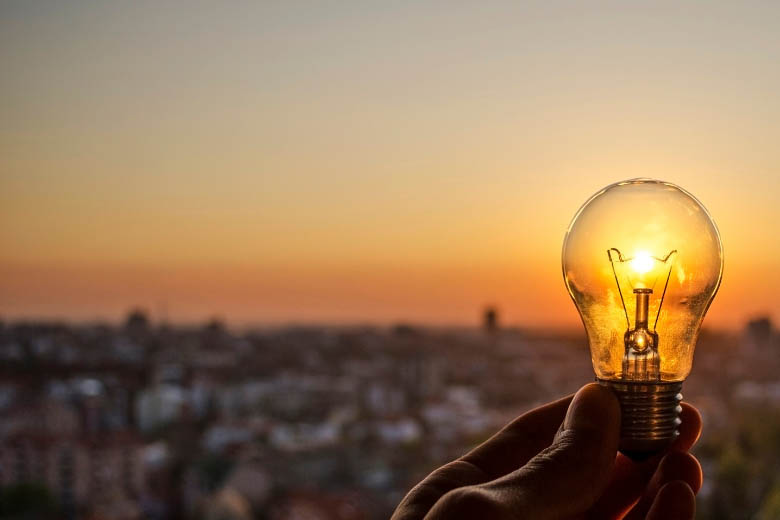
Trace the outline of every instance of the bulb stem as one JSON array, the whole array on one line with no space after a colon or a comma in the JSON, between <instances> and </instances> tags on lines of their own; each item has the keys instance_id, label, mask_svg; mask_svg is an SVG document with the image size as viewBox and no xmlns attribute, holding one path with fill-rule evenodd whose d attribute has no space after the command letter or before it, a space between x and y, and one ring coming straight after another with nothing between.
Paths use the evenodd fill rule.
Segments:
<instances>
[{"instance_id":1,"label":"bulb stem","mask_svg":"<svg viewBox=\"0 0 780 520\"><path fill-rule=\"evenodd\" d=\"M615 394L620 404L621 416L620 452L634 460L644 460L668 447L679 435L682 394L681 395L682 382L644 382L616 381L597 379L599 383L610 388Z\"/></svg>"},{"instance_id":2,"label":"bulb stem","mask_svg":"<svg viewBox=\"0 0 780 520\"><path fill-rule=\"evenodd\" d=\"M634 289L634 293L636 294L635 328L636 329L647 329L648 325L649 297L652 293L652 289Z\"/></svg>"}]
</instances>

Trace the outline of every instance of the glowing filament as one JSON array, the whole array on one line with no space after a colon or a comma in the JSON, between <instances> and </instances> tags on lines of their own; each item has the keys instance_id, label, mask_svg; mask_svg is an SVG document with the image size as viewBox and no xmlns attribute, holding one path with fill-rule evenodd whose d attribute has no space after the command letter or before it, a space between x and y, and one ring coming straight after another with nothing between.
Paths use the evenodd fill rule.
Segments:
<instances>
[{"instance_id":1,"label":"glowing filament","mask_svg":"<svg viewBox=\"0 0 780 520\"><path fill-rule=\"evenodd\" d=\"M639 251L630 262L630 265L633 270L640 274L644 274L648 272L653 268L654 260L652 256L648 252L644 251Z\"/></svg>"}]
</instances>

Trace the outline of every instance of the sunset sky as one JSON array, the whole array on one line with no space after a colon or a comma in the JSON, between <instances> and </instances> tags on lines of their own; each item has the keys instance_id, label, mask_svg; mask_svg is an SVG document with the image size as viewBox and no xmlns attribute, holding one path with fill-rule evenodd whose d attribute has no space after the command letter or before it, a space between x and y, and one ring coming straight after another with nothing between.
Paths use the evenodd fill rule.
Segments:
<instances>
[{"instance_id":1,"label":"sunset sky","mask_svg":"<svg viewBox=\"0 0 780 520\"><path fill-rule=\"evenodd\" d=\"M118 319L133 305L178 322L221 316L231 323L476 323L483 305L498 305L503 322L528 326L576 325L580 322L561 279L561 245L566 228L579 206L599 188L622 179L645 176L675 182L699 197L718 223L725 248L724 281L705 324L730 329L759 314L780 320L780 60L780 2L350 2L32 2L25 0L0 3L0 318Z\"/></svg>"}]
</instances>

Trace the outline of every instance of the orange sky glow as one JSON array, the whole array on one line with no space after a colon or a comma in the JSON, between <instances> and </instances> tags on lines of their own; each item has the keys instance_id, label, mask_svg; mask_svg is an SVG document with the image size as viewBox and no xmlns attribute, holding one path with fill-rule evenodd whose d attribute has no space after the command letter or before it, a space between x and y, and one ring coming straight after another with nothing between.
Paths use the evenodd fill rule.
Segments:
<instances>
[{"instance_id":1,"label":"orange sky glow","mask_svg":"<svg viewBox=\"0 0 780 520\"><path fill-rule=\"evenodd\" d=\"M610 2L564 6L552 2L406 5L363 2L339 7L249 4L124 3L116 5L10 2L0 7L0 311L0 318L120 319L134 305L148 309L153 317L189 322L219 316L234 324L323 323L388 323L475 324L484 305L498 305L503 323L525 326L578 326L579 319L562 281L560 253L565 230L578 207L597 190L623 178L654 177L678 184L702 200L720 228L725 252L724 281L704 325L732 329L761 314L780 320L780 241L775 231L780 218L780 49L778 5L713 2L698 6L661 2L643 7Z\"/></svg>"}]
</instances>

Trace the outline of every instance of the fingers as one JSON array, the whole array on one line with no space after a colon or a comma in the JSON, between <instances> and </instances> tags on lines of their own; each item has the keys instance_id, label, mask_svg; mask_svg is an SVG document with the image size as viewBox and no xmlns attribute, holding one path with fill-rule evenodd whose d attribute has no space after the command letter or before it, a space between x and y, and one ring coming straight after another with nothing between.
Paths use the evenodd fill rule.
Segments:
<instances>
[{"instance_id":1,"label":"fingers","mask_svg":"<svg viewBox=\"0 0 780 520\"><path fill-rule=\"evenodd\" d=\"M607 489L589 513L589 518L602 519L621 518L627 511L633 507L643 494L663 457L662 454L642 462L636 462L618 453L612 476ZM687 403L682 403L680 434L669 449L673 451L687 451L693 446L700 436L702 424L701 416L695 408Z\"/></svg>"},{"instance_id":2,"label":"fingers","mask_svg":"<svg viewBox=\"0 0 780 520\"><path fill-rule=\"evenodd\" d=\"M680 430L680 434L672 445L670 449L678 451L687 451L693 447L700 437L702 426L702 419L700 414L696 408L687 403L682 402L682 411L680 417L681 421Z\"/></svg>"},{"instance_id":3,"label":"fingers","mask_svg":"<svg viewBox=\"0 0 780 520\"><path fill-rule=\"evenodd\" d=\"M565 417L573 396L569 396L530 411L516 419L482 444L464 456L460 460L468 462L476 466L488 476L485 481L498 478L519 468L525 464L542 450L551 445L555 435Z\"/></svg>"},{"instance_id":4,"label":"fingers","mask_svg":"<svg viewBox=\"0 0 780 520\"><path fill-rule=\"evenodd\" d=\"M695 458L684 453L695 444L701 432L701 417L695 408L683 402L681 432L665 457L658 456L638 464L619 454L615 457L619 434L619 407L613 393L598 385L592 384L581 389L574 398L567 397L531 411L518 418L484 443L460 459L436 470L410 492L396 511L393 518L418 519L430 514L429 518L471 518L469 511L489 512L493 518L514 518L518 515L536 518L556 518L589 510L589 518L619 518L630 508L629 518L685 518L695 506L689 499L701 485L701 470ZM671 499L680 501L676 510Z\"/></svg>"},{"instance_id":5,"label":"fingers","mask_svg":"<svg viewBox=\"0 0 780 520\"><path fill-rule=\"evenodd\" d=\"M646 517L646 520L693 520L695 517L695 512L696 506L694 493L687 483L680 481L673 481L668 483L660 489Z\"/></svg>"},{"instance_id":6,"label":"fingers","mask_svg":"<svg viewBox=\"0 0 780 520\"><path fill-rule=\"evenodd\" d=\"M476 486L470 486L452 490L439 500L425 517L425 520L471 520L481 518L488 518L494 520L515 520L523 515L513 509L513 505L508 501L503 500L499 497Z\"/></svg>"},{"instance_id":7,"label":"fingers","mask_svg":"<svg viewBox=\"0 0 780 520\"><path fill-rule=\"evenodd\" d=\"M402 501L392 516L391 520L413 520L422 519L439 499L452 490L462 487L481 483L487 480L485 474L475 466L464 461L454 461L437 469L411 490Z\"/></svg>"},{"instance_id":8,"label":"fingers","mask_svg":"<svg viewBox=\"0 0 780 520\"><path fill-rule=\"evenodd\" d=\"M702 475L701 468L695 457L686 452L671 452L663 458L641 498L626 517L626 520L635 520L644 519L657 499L661 489L670 482L680 481L685 483L694 494L700 489L702 482Z\"/></svg>"},{"instance_id":9,"label":"fingers","mask_svg":"<svg viewBox=\"0 0 780 520\"><path fill-rule=\"evenodd\" d=\"M441 497L454 489L487 482L519 468L540 451L550 445L565 416L573 396L569 396L530 411L516 419L482 444L461 458L437 469L409 492L396 510L393 518L409 520L422 518Z\"/></svg>"},{"instance_id":10,"label":"fingers","mask_svg":"<svg viewBox=\"0 0 780 520\"><path fill-rule=\"evenodd\" d=\"M564 420L563 426L552 445L533 458L522 468L496 480L480 485L477 489L517 514L516 516L541 519L566 517L579 514L589 509L601 494L608 483L618 445L620 413L617 400L610 390L598 384L590 384L582 388L574 397Z\"/></svg>"}]
</instances>

